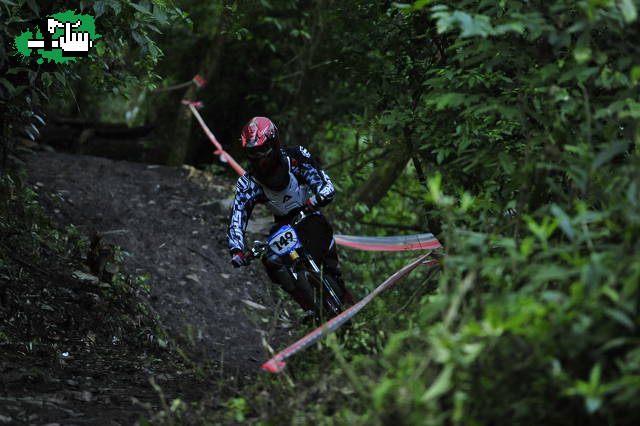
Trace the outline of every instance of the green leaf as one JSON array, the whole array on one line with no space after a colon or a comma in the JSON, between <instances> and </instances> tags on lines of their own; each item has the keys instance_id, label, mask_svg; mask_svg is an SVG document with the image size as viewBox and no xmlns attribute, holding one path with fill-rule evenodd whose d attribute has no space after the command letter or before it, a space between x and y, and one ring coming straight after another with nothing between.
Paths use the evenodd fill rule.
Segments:
<instances>
[{"instance_id":1,"label":"green leaf","mask_svg":"<svg viewBox=\"0 0 640 426\"><path fill-rule=\"evenodd\" d=\"M490 17L483 15L476 15L472 16L462 11L456 11L452 13L446 12L436 12L432 15L437 21L438 32L443 33L448 31L455 27L459 27L461 31L460 37L472 37L477 36L486 37L495 33L495 31L491 24Z\"/></svg>"},{"instance_id":2,"label":"green leaf","mask_svg":"<svg viewBox=\"0 0 640 426\"><path fill-rule=\"evenodd\" d=\"M143 45L147 44L148 39L137 31L132 31L131 33L132 37L138 44Z\"/></svg>"},{"instance_id":3,"label":"green leaf","mask_svg":"<svg viewBox=\"0 0 640 426\"><path fill-rule=\"evenodd\" d=\"M383 406L387 395L394 385L394 381L388 378L386 378L373 390L372 395L374 406L376 409L380 410Z\"/></svg>"},{"instance_id":4,"label":"green leaf","mask_svg":"<svg viewBox=\"0 0 640 426\"><path fill-rule=\"evenodd\" d=\"M413 9L418 10L419 10L432 3L433 0L417 0L413 5Z\"/></svg>"},{"instance_id":5,"label":"green leaf","mask_svg":"<svg viewBox=\"0 0 640 426\"><path fill-rule=\"evenodd\" d=\"M44 72L39 75L41 75L41 79L45 87L50 87L53 81L51 75L52 74L48 72Z\"/></svg>"},{"instance_id":6,"label":"green leaf","mask_svg":"<svg viewBox=\"0 0 640 426\"><path fill-rule=\"evenodd\" d=\"M31 86L34 86L38 76L38 73L35 71L29 70L28 74L29 78L29 82Z\"/></svg>"},{"instance_id":7,"label":"green leaf","mask_svg":"<svg viewBox=\"0 0 640 426\"><path fill-rule=\"evenodd\" d=\"M551 208L551 212L559 219L559 226L561 229L570 240L574 240L574 231L572 227L571 222L569 217L558 205L554 204Z\"/></svg>"},{"instance_id":8,"label":"green leaf","mask_svg":"<svg viewBox=\"0 0 640 426\"><path fill-rule=\"evenodd\" d=\"M106 7L103 1L96 1L98 2L94 3L93 7L95 14L95 18L99 18L100 16L104 14L105 8Z\"/></svg>"},{"instance_id":9,"label":"green leaf","mask_svg":"<svg viewBox=\"0 0 640 426\"><path fill-rule=\"evenodd\" d=\"M628 117L636 119L640 119L640 103L631 98L627 98L625 101L626 107L624 110L619 113L619 118L623 119Z\"/></svg>"},{"instance_id":10,"label":"green leaf","mask_svg":"<svg viewBox=\"0 0 640 426\"><path fill-rule=\"evenodd\" d=\"M167 25L169 22L166 14L159 6L155 5L154 4L153 12L153 16L158 23L162 26Z\"/></svg>"},{"instance_id":11,"label":"green leaf","mask_svg":"<svg viewBox=\"0 0 640 426\"><path fill-rule=\"evenodd\" d=\"M162 32L155 26L151 24L146 24L145 26L151 30L157 33L162 34Z\"/></svg>"},{"instance_id":12,"label":"green leaf","mask_svg":"<svg viewBox=\"0 0 640 426\"><path fill-rule=\"evenodd\" d=\"M600 382L601 374L601 367L599 363L595 365L594 366L590 373L589 383L592 388L592 389L596 389L598 386Z\"/></svg>"},{"instance_id":13,"label":"green leaf","mask_svg":"<svg viewBox=\"0 0 640 426\"><path fill-rule=\"evenodd\" d=\"M637 84L637 83L640 79L640 66L633 66L633 67L630 72L630 79L633 84Z\"/></svg>"},{"instance_id":14,"label":"green leaf","mask_svg":"<svg viewBox=\"0 0 640 426\"><path fill-rule=\"evenodd\" d=\"M95 48L98 55L99 56L103 56L106 50L105 45L104 43L100 42L99 42L95 44Z\"/></svg>"},{"instance_id":15,"label":"green leaf","mask_svg":"<svg viewBox=\"0 0 640 426\"><path fill-rule=\"evenodd\" d=\"M20 67L16 67L14 68L10 68L7 72L8 75L12 75L17 74L21 72L28 72L29 70L28 68Z\"/></svg>"},{"instance_id":16,"label":"green leaf","mask_svg":"<svg viewBox=\"0 0 640 426\"><path fill-rule=\"evenodd\" d=\"M157 47L155 43L151 42L148 44L149 51L153 58L157 58L162 56L163 54L163 52Z\"/></svg>"},{"instance_id":17,"label":"green leaf","mask_svg":"<svg viewBox=\"0 0 640 426\"><path fill-rule=\"evenodd\" d=\"M452 384L451 378L453 371L453 365L446 365L444 369L438 376L434 382L429 388L422 396L420 399L420 403L425 403L439 397L445 393L449 390Z\"/></svg>"},{"instance_id":18,"label":"green leaf","mask_svg":"<svg viewBox=\"0 0 640 426\"><path fill-rule=\"evenodd\" d=\"M514 163L509 155L504 152L500 152L498 155L498 160L502 169L506 174L510 174L513 172L514 168Z\"/></svg>"},{"instance_id":19,"label":"green leaf","mask_svg":"<svg viewBox=\"0 0 640 426\"><path fill-rule=\"evenodd\" d=\"M637 18L637 10L635 5L632 0L620 0L620 7L624 20L628 23L635 21Z\"/></svg>"},{"instance_id":20,"label":"green leaf","mask_svg":"<svg viewBox=\"0 0 640 426\"><path fill-rule=\"evenodd\" d=\"M32 11L39 17L40 15L40 9L38 5L35 0L27 0L27 4Z\"/></svg>"},{"instance_id":21,"label":"green leaf","mask_svg":"<svg viewBox=\"0 0 640 426\"><path fill-rule=\"evenodd\" d=\"M577 63L581 64L586 62L591 59L592 53L592 49L589 47L577 47L573 52L574 58L576 59Z\"/></svg>"},{"instance_id":22,"label":"green leaf","mask_svg":"<svg viewBox=\"0 0 640 426\"><path fill-rule=\"evenodd\" d=\"M605 344L598 350L601 352L605 352L612 349L616 349L621 347L633 345L637 345L638 343L636 339L629 338L625 337L621 337L609 341Z\"/></svg>"},{"instance_id":23,"label":"green leaf","mask_svg":"<svg viewBox=\"0 0 640 426\"><path fill-rule=\"evenodd\" d=\"M130 3L129 5L140 12L147 14L151 14L148 8L142 5L139 5L134 3Z\"/></svg>"},{"instance_id":24,"label":"green leaf","mask_svg":"<svg viewBox=\"0 0 640 426\"><path fill-rule=\"evenodd\" d=\"M632 330L636 327L632 319L624 312L618 309L608 308L604 310L607 315L614 320L619 323Z\"/></svg>"},{"instance_id":25,"label":"green leaf","mask_svg":"<svg viewBox=\"0 0 640 426\"><path fill-rule=\"evenodd\" d=\"M633 208L637 207L638 201L638 190L637 183L635 182L631 182L626 192L626 196L628 201L631 205Z\"/></svg>"},{"instance_id":26,"label":"green leaf","mask_svg":"<svg viewBox=\"0 0 640 426\"><path fill-rule=\"evenodd\" d=\"M63 73L59 72L55 72L53 73L56 78L63 86L66 85L66 77Z\"/></svg>"},{"instance_id":27,"label":"green leaf","mask_svg":"<svg viewBox=\"0 0 640 426\"><path fill-rule=\"evenodd\" d=\"M462 104L463 104L466 98L466 95L462 93L445 93L445 94L429 99L427 102L432 105L435 104L437 110L442 110L448 107L457 107Z\"/></svg>"},{"instance_id":28,"label":"green leaf","mask_svg":"<svg viewBox=\"0 0 640 426\"><path fill-rule=\"evenodd\" d=\"M110 0L107 2L109 7L113 10L115 15L116 15L120 14L122 6L121 5L118 1Z\"/></svg>"},{"instance_id":29,"label":"green leaf","mask_svg":"<svg viewBox=\"0 0 640 426\"><path fill-rule=\"evenodd\" d=\"M546 283L550 281L563 281L575 275L575 271L558 265L551 264L544 267L544 269L540 269L535 272L532 277L533 281L541 283Z\"/></svg>"},{"instance_id":30,"label":"green leaf","mask_svg":"<svg viewBox=\"0 0 640 426\"><path fill-rule=\"evenodd\" d=\"M1 84L7 89L9 96L12 96L16 89L14 85L9 81L3 78L0 78L0 84Z\"/></svg>"},{"instance_id":31,"label":"green leaf","mask_svg":"<svg viewBox=\"0 0 640 426\"><path fill-rule=\"evenodd\" d=\"M599 152L595 159L593 161L591 166L591 170L594 171L601 166L609 161L615 157L619 154L626 151L629 145L629 142L614 142L614 143L607 145L603 150Z\"/></svg>"},{"instance_id":32,"label":"green leaf","mask_svg":"<svg viewBox=\"0 0 640 426\"><path fill-rule=\"evenodd\" d=\"M600 408L602 401L600 397L592 396L588 396L586 399L586 405L587 411L591 414L595 412Z\"/></svg>"},{"instance_id":33,"label":"green leaf","mask_svg":"<svg viewBox=\"0 0 640 426\"><path fill-rule=\"evenodd\" d=\"M9 0L0 0L0 4L1 3L11 6L16 6L16 3L13 2Z\"/></svg>"},{"instance_id":34,"label":"green leaf","mask_svg":"<svg viewBox=\"0 0 640 426\"><path fill-rule=\"evenodd\" d=\"M508 23L499 25L495 29L495 34L503 34L507 33L511 31L520 34L524 33L526 28L523 22L509 22Z\"/></svg>"},{"instance_id":35,"label":"green leaf","mask_svg":"<svg viewBox=\"0 0 640 426\"><path fill-rule=\"evenodd\" d=\"M409 335L408 330L403 332L399 332L394 334L390 337L388 342L384 350L384 354L388 357L396 353L402 346L403 342Z\"/></svg>"}]
</instances>

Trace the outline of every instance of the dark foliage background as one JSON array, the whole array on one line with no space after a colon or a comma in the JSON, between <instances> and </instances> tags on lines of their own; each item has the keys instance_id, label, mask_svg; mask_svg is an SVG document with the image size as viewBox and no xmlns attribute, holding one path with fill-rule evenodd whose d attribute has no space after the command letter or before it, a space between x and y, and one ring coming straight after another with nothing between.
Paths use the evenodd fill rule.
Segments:
<instances>
[{"instance_id":1,"label":"dark foliage background","mask_svg":"<svg viewBox=\"0 0 640 426\"><path fill-rule=\"evenodd\" d=\"M21 137L37 139L39 129L53 111L85 119L155 126L147 146L158 161L175 165L187 162L232 175L210 159L210 147L180 102L182 98L205 101L204 118L232 153L238 154L235 141L242 124L253 115L268 115L278 123L285 142L304 144L320 157L339 190L340 199L329 213L341 232L361 235L435 232L446 248L442 269L432 278L418 274L376 303L355 322L348 339L330 339L322 351L302 355L293 379L265 377L207 413L182 408L161 417L170 421L250 422L312 424L637 424L640 396L639 304L640 300L640 126L638 0L487 1L483 0L397 2L264 0L232 1L82 1L79 8L95 15L101 39L89 59L71 66L34 66L33 61L13 56L10 42L34 18L68 7L61 2L0 1L0 100L4 175ZM360 295L407 261L405 256L345 252L344 265L349 280ZM197 73L210 82L203 90L153 91L191 79ZM317 362L328 350L334 356L330 364Z\"/></svg>"}]
</instances>

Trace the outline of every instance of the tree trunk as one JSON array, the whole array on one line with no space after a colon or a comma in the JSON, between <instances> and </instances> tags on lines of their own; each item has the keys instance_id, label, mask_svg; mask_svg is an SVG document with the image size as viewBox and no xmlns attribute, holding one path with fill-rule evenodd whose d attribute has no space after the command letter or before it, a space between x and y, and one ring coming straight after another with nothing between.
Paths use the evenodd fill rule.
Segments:
<instances>
[{"instance_id":1,"label":"tree trunk","mask_svg":"<svg viewBox=\"0 0 640 426\"><path fill-rule=\"evenodd\" d=\"M159 113L156 117L176 117L172 120L159 118L155 120L156 127L155 136L158 141L162 151L159 162L168 165L177 166L184 163L196 140L201 140L192 137L191 129L196 123L191 111L181 104L182 100L194 101L198 98L196 93L198 89L195 85L191 85L183 92L177 91L183 95L179 97L172 93L169 100L161 103L169 105L171 112ZM230 25L231 14L229 8L223 8L216 34L211 41L211 47L207 49L198 70L197 74L204 78L210 84L219 69L220 57L223 49L226 36L225 29ZM230 0L225 0L225 5L231 5L236 1Z\"/></svg>"},{"instance_id":2,"label":"tree trunk","mask_svg":"<svg viewBox=\"0 0 640 426\"><path fill-rule=\"evenodd\" d=\"M380 202L402 173L411 157L411 152L408 153L407 144L399 144L398 148L391 151L386 159L378 165L367 181L362 184L348 200L344 201L353 206L359 203L365 204L368 208L372 208ZM354 211L353 221L360 220L364 214L358 211Z\"/></svg>"}]
</instances>

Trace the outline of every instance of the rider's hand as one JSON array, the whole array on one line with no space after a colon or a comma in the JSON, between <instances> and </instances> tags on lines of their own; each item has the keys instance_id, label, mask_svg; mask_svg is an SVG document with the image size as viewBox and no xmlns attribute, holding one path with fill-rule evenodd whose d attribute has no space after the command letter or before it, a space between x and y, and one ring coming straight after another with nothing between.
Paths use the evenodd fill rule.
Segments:
<instances>
[{"instance_id":1,"label":"rider's hand","mask_svg":"<svg viewBox=\"0 0 640 426\"><path fill-rule=\"evenodd\" d=\"M326 199L326 198L319 194L316 194L311 197L307 200L306 205L309 208L318 208L323 206L327 204Z\"/></svg>"},{"instance_id":2,"label":"rider's hand","mask_svg":"<svg viewBox=\"0 0 640 426\"><path fill-rule=\"evenodd\" d=\"M232 255L231 264L235 267L237 267L244 266L249 264L249 260L247 259L242 251L238 250L239 251L235 251Z\"/></svg>"}]
</instances>

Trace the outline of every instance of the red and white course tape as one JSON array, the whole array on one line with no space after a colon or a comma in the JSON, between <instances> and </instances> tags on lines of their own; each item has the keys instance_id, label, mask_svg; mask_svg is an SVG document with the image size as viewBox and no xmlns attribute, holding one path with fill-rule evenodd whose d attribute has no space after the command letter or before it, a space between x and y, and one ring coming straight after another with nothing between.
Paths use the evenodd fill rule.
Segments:
<instances>
[{"instance_id":1,"label":"red and white course tape","mask_svg":"<svg viewBox=\"0 0 640 426\"><path fill-rule=\"evenodd\" d=\"M191 111L199 123L204 132L216 148L213 154L219 155L222 161L226 162L241 176L247 172L234 160L232 156L225 151L205 123L196 108L202 106L202 102L192 102L184 100L181 102L188 107Z\"/></svg>"},{"instance_id":2,"label":"red and white course tape","mask_svg":"<svg viewBox=\"0 0 640 426\"><path fill-rule=\"evenodd\" d=\"M286 364L284 360L311 345L330 332L334 331L351 318L375 297L412 271L419 265L434 266L440 263L438 259L425 259L432 253L429 251L404 267L392 275L367 296L354 305L316 329L284 350L278 353L271 359L262 365L262 368L274 373L282 371ZM362 237L334 234L336 243L347 247L361 250L376 251L433 250L441 247L440 242L431 234L424 234L405 236L379 237ZM245 171L222 147L213 134L206 125L196 108L202 106L202 102L192 102L183 100L182 103L189 108L199 123L204 132L216 148L215 154L220 156L221 160L228 163L239 175L244 175Z\"/></svg>"},{"instance_id":3,"label":"red and white course tape","mask_svg":"<svg viewBox=\"0 0 640 426\"><path fill-rule=\"evenodd\" d=\"M343 235L338 234L334 235L337 244L356 249L370 251L398 251L434 249L440 248L441 244L431 233L423 234L404 236L374 237L367 237Z\"/></svg>"},{"instance_id":4,"label":"red and white course tape","mask_svg":"<svg viewBox=\"0 0 640 426\"><path fill-rule=\"evenodd\" d=\"M311 345L330 332L334 331L351 318L380 293L392 286L399 280L404 277L424 261L431 253L428 252L408 264L388 278L367 296L351 307L305 336L288 347L275 355L261 366L264 369L273 373L280 373L286 366L285 359L306 348Z\"/></svg>"},{"instance_id":5,"label":"red and white course tape","mask_svg":"<svg viewBox=\"0 0 640 426\"><path fill-rule=\"evenodd\" d=\"M442 244L431 234L424 234L405 236L381 237L363 237L344 235L334 235L336 243L343 246L361 250L374 251L399 251L433 249L440 248ZM247 172L234 160L232 156L225 151L207 126L197 110L197 108L202 106L202 102L192 102L184 100L181 102L189 108L199 123L204 132L216 148L215 154L220 156L221 160L228 163L239 175L243 175Z\"/></svg>"}]
</instances>

